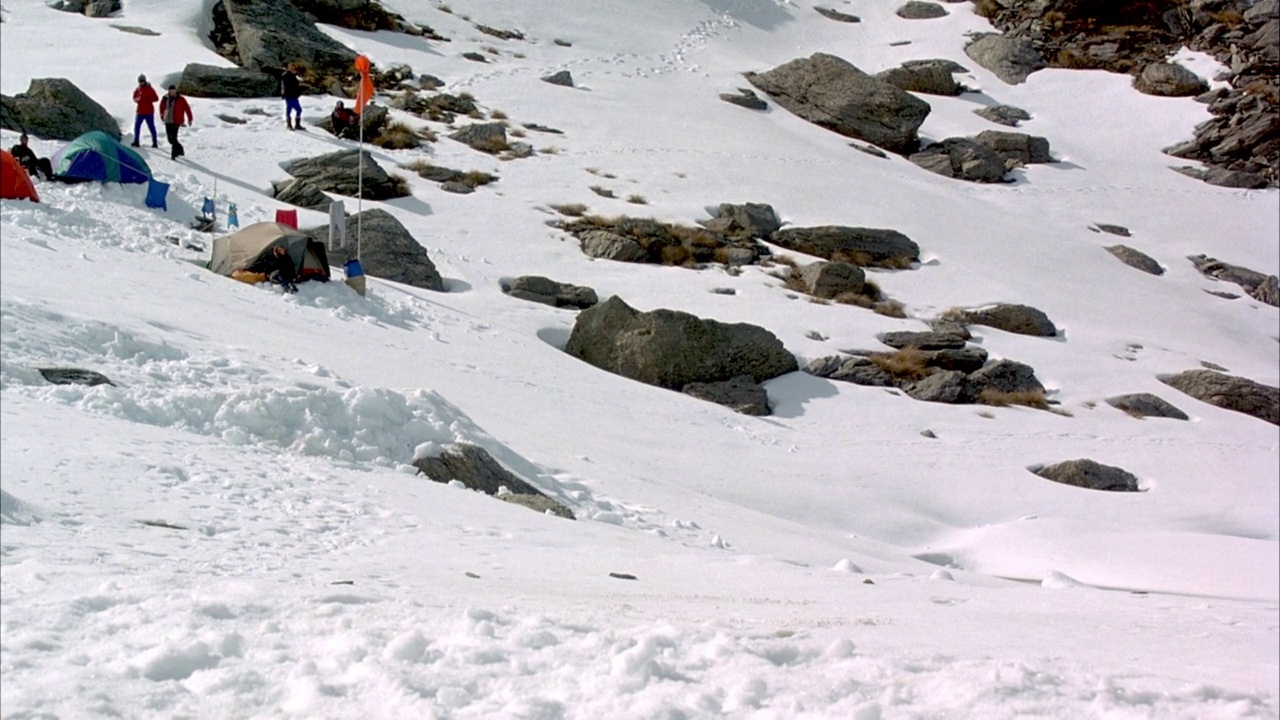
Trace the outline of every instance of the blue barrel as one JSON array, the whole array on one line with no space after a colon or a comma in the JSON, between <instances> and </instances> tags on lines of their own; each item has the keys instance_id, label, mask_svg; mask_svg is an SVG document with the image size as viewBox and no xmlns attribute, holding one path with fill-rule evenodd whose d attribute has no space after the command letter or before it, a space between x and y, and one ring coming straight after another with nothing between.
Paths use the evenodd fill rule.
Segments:
<instances>
[{"instance_id":1,"label":"blue barrel","mask_svg":"<svg viewBox=\"0 0 1280 720\"><path fill-rule=\"evenodd\" d=\"M362 266L358 259L352 259L347 261L344 267L345 276L348 278L360 277L364 275Z\"/></svg>"}]
</instances>

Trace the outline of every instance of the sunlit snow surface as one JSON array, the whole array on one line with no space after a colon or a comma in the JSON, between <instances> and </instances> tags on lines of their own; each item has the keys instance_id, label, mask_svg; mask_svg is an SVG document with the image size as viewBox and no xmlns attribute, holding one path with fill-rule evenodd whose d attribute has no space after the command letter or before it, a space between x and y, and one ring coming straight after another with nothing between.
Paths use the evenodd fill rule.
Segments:
<instances>
[{"instance_id":1,"label":"sunlit snow surface","mask_svg":"<svg viewBox=\"0 0 1280 720\"><path fill-rule=\"evenodd\" d=\"M0 202L0 469L0 710L4 717L969 718L1276 718L1280 691L1280 440L1276 426L1189 399L1156 379L1209 362L1271 386L1280 383L1278 312L1199 275L1184 256L1204 253L1269 274L1280 270L1278 193L1209 187L1167 169L1183 162L1160 153L1210 116L1202 103L1138 95L1125 75L1045 70L1009 87L963 55L965 34L990 28L963 3L939 20L906 21L870 0L829 4L863 22L833 23L805 4L770 0L493 2L393 0L388 6L453 41L324 29L381 65L403 62L521 123L537 123L565 134L527 132L535 157L503 163L445 138L420 150L373 152L387 170L418 158L501 177L470 196L454 196L404 170L415 196L383 204L426 246L451 291L438 294L372 279L367 299L334 282L286 295L225 280L202 269L209 238L185 227L206 195L238 205L241 224L273 219L280 162L346 146L319 130L287 133L277 100L196 100L183 163L144 148L156 176L172 184L167 214L144 208L142 186L38 185L44 203ZM1064 332L1052 340L973 328L984 350L1032 365L1062 412L925 404L895 393L792 374L766 384L775 415L761 419L606 374L561 353L575 314L503 296L500 282L527 273L585 285L645 310L663 307L769 328L804 362L845 349L878 348L878 332L916 328L950 307L1014 301L1042 308ZM975 186L934 176L897 157L878 159L778 108L759 114L717 100L755 72L821 50L874 73L913 58L950 58L969 68L961 98L924 97L933 109L920 134L934 140L996 128L971 110L1003 102L1033 113L1021 130L1049 138L1058 163L1017 170L1013 185ZM770 202L788 224L894 227L921 245L921 267L871 275L910 315L904 321L794 296L763 268L690 270L587 260L572 238L547 226L555 203L692 224L720 202ZM38 0L5 0L0 27L0 90L15 95L34 77L68 77L131 128L134 76L166 84L189 62L227 65L207 47L206 1L126 0L120 17L96 20L51 10ZM472 442L576 512L573 523L414 476L414 453ZM1083 456L1138 475L1144 493L1101 493L1049 483L1026 468ZM1154 392L1189 413L1191 422L1133 419L1103 401L1128 392ZM50 386L36 367L81 367L107 374L115 386ZM1160 278L1135 271L1102 250L1118 241L1148 252L1168 270ZM498 41L471 24L523 31L526 41ZM1195 72L1214 73L1213 60L1185 51L1178 57ZM308 122L329 112L330 97L304 98ZM578 88L557 87L538 78L569 68ZM1089 231L1095 222L1128 226L1127 240ZM158 38L121 32L111 25L150 27ZM304 227L323 224L325 215L299 210ZM50 156L61 143L33 139L37 152Z\"/></svg>"}]
</instances>

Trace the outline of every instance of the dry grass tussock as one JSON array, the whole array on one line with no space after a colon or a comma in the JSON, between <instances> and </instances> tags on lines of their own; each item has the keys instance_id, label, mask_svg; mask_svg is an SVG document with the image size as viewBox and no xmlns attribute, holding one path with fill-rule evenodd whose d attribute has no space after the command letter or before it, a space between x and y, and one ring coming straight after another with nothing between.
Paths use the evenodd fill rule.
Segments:
<instances>
[{"instance_id":1,"label":"dry grass tussock","mask_svg":"<svg viewBox=\"0 0 1280 720\"><path fill-rule=\"evenodd\" d=\"M570 217L583 217L588 209L586 205L579 203L572 203L570 204L553 204L549 206L553 210L562 215Z\"/></svg>"},{"instance_id":2,"label":"dry grass tussock","mask_svg":"<svg viewBox=\"0 0 1280 720\"><path fill-rule=\"evenodd\" d=\"M588 188L593 192L599 196L606 198L616 198L615 193L611 190L598 185L595 185Z\"/></svg>"},{"instance_id":3,"label":"dry grass tussock","mask_svg":"<svg viewBox=\"0 0 1280 720\"><path fill-rule=\"evenodd\" d=\"M503 139L495 136L478 142L471 146L479 151L495 155L510 149L510 143Z\"/></svg>"},{"instance_id":4,"label":"dry grass tussock","mask_svg":"<svg viewBox=\"0 0 1280 720\"><path fill-rule=\"evenodd\" d=\"M1049 403L1042 390L1037 390L1014 392L1006 392L990 389L983 389L976 400L980 404L1001 407L1016 405L1045 410L1051 409Z\"/></svg>"},{"instance_id":5,"label":"dry grass tussock","mask_svg":"<svg viewBox=\"0 0 1280 720\"><path fill-rule=\"evenodd\" d=\"M406 177L392 172L389 176L393 186L398 196L411 196L412 193Z\"/></svg>"},{"instance_id":6,"label":"dry grass tussock","mask_svg":"<svg viewBox=\"0 0 1280 720\"><path fill-rule=\"evenodd\" d=\"M916 380L927 376L931 373L926 365L926 354L915 346L909 346L892 353L874 353L868 356L873 363L894 377L905 380Z\"/></svg>"},{"instance_id":7,"label":"dry grass tussock","mask_svg":"<svg viewBox=\"0 0 1280 720\"><path fill-rule=\"evenodd\" d=\"M632 194L627 197L627 203L638 204L643 205L648 203L647 199L643 196L638 194Z\"/></svg>"},{"instance_id":8,"label":"dry grass tussock","mask_svg":"<svg viewBox=\"0 0 1280 720\"><path fill-rule=\"evenodd\" d=\"M458 178L458 182L473 188L480 186L489 184L498 180L497 176L481 171L472 170L462 173Z\"/></svg>"},{"instance_id":9,"label":"dry grass tussock","mask_svg":"<svg viewBox=\"0 0 1280 720\"><path fill-rule=\"evenodd\" d=\"M401 168L411 171L423 177L433 167L432 163L425 159L420 158L400 165Z\"/></svg>"},{"instance_id":10,"label":"dry grass tussock","mask_svg":"<svg viewBox=\"0 0 1280 720\"><path fill-rule=\"evenodd\" d=\"M421 139L413 129L401 122L393 122L384 128L380 135L373 142L376 146L386 149L411 149L421 146Z\"/></svg>"},{"instance_id":11,"label":"dry grass tussock","mask_svg":"<svg viewBox=\"0 0 1280 720\"><path fill-rule=\"evenodd\" d=\"M902 302L887 297L873 280L866 280L862 291L858 293L847 292L837 295L834 299L836 303L852 305L871 310L877 314L888 317L901 318L906 318L905 307Z\"/></svg>"},{"instance_id":12,"label":"dry grass tussock","mask_svg":"<svg viewBox=\"0 0 1280 720\"><path fill-rule=\"evenodd\" d=\"M560 149L555 146L547 146L536 149L539 154L553 155L557 155L560 153Z\"/></svg>"},{"instance_id":13,"label":"dry grass tussock","mask_svg":"<svg viewBox=\"0 0 1280 720\"><path fill-rule=\"evenodd\" d=\"M837 251L832 254L831 260L837 262L843 262L863 267L877 267L900 270L909 269L913 262L908 258L899 256L877 259L869 253L858 251Z\"/></svg>"},{"instance_id":14,"label":"dry grass tussock","mask_svg":"<svg viewBox=\"0 0 1280 720\"><path fill-rule=\"evenodd\" d=\"M494 120L506 120L510 118L503 110L495 109L490 112L490 118Z\"/></svg>"}]
</instances>

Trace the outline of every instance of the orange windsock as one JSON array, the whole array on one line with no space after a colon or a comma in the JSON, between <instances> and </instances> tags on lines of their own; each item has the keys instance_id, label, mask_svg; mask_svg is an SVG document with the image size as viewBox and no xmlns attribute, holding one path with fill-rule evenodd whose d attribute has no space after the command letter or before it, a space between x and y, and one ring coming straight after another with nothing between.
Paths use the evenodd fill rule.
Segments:
<instances>
[{"instance_id":1,"label":"orange windsock","mask_svg":"<svg viewBox=\"0 0 1280 720\"><path fill-rule=\"evenodd\" d=\"M355 103L355 113L361 114L365 106L372 98L374 93L374 89L370 74L370 61L365 55L359 55L355 61L355 67L360 72L361 78L357 91Z\"/></svg>"}]
</instances>

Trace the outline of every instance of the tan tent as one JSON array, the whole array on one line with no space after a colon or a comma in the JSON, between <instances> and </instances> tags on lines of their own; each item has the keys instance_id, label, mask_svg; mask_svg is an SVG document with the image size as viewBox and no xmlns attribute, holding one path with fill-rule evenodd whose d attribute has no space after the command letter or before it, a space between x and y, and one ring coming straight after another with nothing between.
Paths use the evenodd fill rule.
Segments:
<instances>
[{"instance_id":1,"label":"tan tent","mask_svg":"<svg viewBox=\"0 0 1280 720\"><path fill-rule=\"evenodd\" d=\"M218 274L230 277L235 271L243 268L277 246L284 246L295 265L295 276L298 281L315 280L330 280L330 275L326 250L323 244L286 225L272 222L264 222L248 226L234 234L214 239L209 269Z\"/></svg>"}]
</instances>

